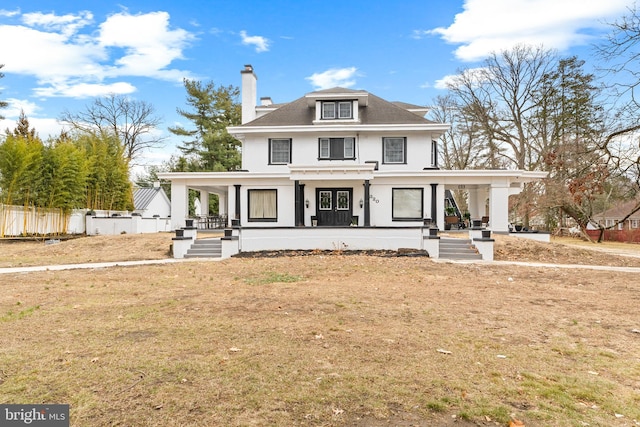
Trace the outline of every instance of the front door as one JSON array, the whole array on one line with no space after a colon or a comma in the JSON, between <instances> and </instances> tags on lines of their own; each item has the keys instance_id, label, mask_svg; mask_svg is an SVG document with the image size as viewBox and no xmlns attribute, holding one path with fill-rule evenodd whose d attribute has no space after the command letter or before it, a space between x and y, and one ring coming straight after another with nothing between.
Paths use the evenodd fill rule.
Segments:
<instances>
[{"instance_id":1,"label":"front door","mask_svg":"<svg viewBox=\"0 0 640 427\"><path fill-rule=\"evenodd\" d=\"M318 207L317 216L319 226L347 226L351 224L352 212L352 198L353 188L321 188L316 190L316 206Z\"/></svg>"}]
</instances>

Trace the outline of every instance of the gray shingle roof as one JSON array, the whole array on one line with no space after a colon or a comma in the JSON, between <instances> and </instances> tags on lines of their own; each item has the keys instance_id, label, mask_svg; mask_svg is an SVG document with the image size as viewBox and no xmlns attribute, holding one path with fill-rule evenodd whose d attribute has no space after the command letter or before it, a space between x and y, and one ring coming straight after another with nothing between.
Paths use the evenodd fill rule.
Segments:
<instances>
[{"instance_id":1,"label":"gray shingle roof","mask_svg":"<svg viewBox=\"0 0 640 427\"><path fill-rule=\"evenodd\" d=\"M435 124L436 122L426 119L408 110L402 106L416 107L409 104L402 104L390 102L370 93L342 88L334 88L313 92L308 95L334 93L338 94L349 93L368 93L368 106L359 108L360 123L355 124ZM314 108L308 106L307 97L301 97L267 114L240 126L241 127L286 126L299 126L312 125L315 118Z\"/></svg>"}]
</instances>

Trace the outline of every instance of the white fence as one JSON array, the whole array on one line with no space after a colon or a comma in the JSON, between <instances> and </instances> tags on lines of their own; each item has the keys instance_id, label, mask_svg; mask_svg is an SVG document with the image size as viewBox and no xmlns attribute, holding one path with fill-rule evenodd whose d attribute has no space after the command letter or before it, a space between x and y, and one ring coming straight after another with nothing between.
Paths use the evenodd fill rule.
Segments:
<instances>
[{"instance_id":1,"label":"white fence","mask_svg":"<svg viewBox=\"0 0 640 427\"><path fill-rule=\"evenodd\" d=\"M91 211L90 215L88 210L74 210L69 214L64 214L60 209L44 209L29 207L4 205L0 203L0 237L15 236L44 235L83 234L93 235L98 234L125 234L152 233L171 230L170 218L145 218L125 212L115 211Z\"/></svg>"},{"instance_id":2,"label":"white fence","mask_svg":"<svg viewBox=\"0 0 640 427\"><path fill-rule=\"evenodd\" d=\"M170 218L144 218L140 216L120 216L102 217L90 215L86 215L86 235L92 235L107 234L105 235L128 234L152 233L172 231Z\"/></svg>"}]
</instances>

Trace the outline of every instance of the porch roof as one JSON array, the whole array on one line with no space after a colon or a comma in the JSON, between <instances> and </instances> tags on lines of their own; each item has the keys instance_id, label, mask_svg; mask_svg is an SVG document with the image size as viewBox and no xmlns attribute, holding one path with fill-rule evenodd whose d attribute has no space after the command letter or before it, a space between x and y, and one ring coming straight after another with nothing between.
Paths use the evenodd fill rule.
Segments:
<instances>
[{"instance_id":1,"label":"porch roof","mask_svg":"<svg viewBox=\"0 0 640 427\"><path fill-rule=\"evenodd\" d=\"M289 165L290 175L290 180L323 180L352 179L371 180L375 177L373 172L376 165L372 163L366 164L352 164L330 165L301 165L299 166Z\"/></svg>"}]
</instances>

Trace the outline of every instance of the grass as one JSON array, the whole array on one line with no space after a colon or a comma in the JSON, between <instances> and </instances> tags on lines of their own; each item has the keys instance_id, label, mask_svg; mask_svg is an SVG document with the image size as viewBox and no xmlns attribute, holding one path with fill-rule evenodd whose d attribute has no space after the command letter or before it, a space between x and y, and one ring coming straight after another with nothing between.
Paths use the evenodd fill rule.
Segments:
<instances>
[{"instance_id":1,"label":"grass","mask_svg":"<svg viewBox=\"0 0 640 427\"><path fill-rule=\"evenodd\" d=\"M640 291L633 273L434 263L428 259L326 254L322 256L229 259L225 261L77 271L55 271L1 276L0 317L4 333L0 335L0 403L70 403L72 426L150 425L223 426L357 426L408 425L450 425L455 414L456 427L484 423L507 425L512 417L525 421L526 426L634 426L639 419L640 337L631 330L640 328L640 314L634 307Z\"/></svg>"}]
</instances>

